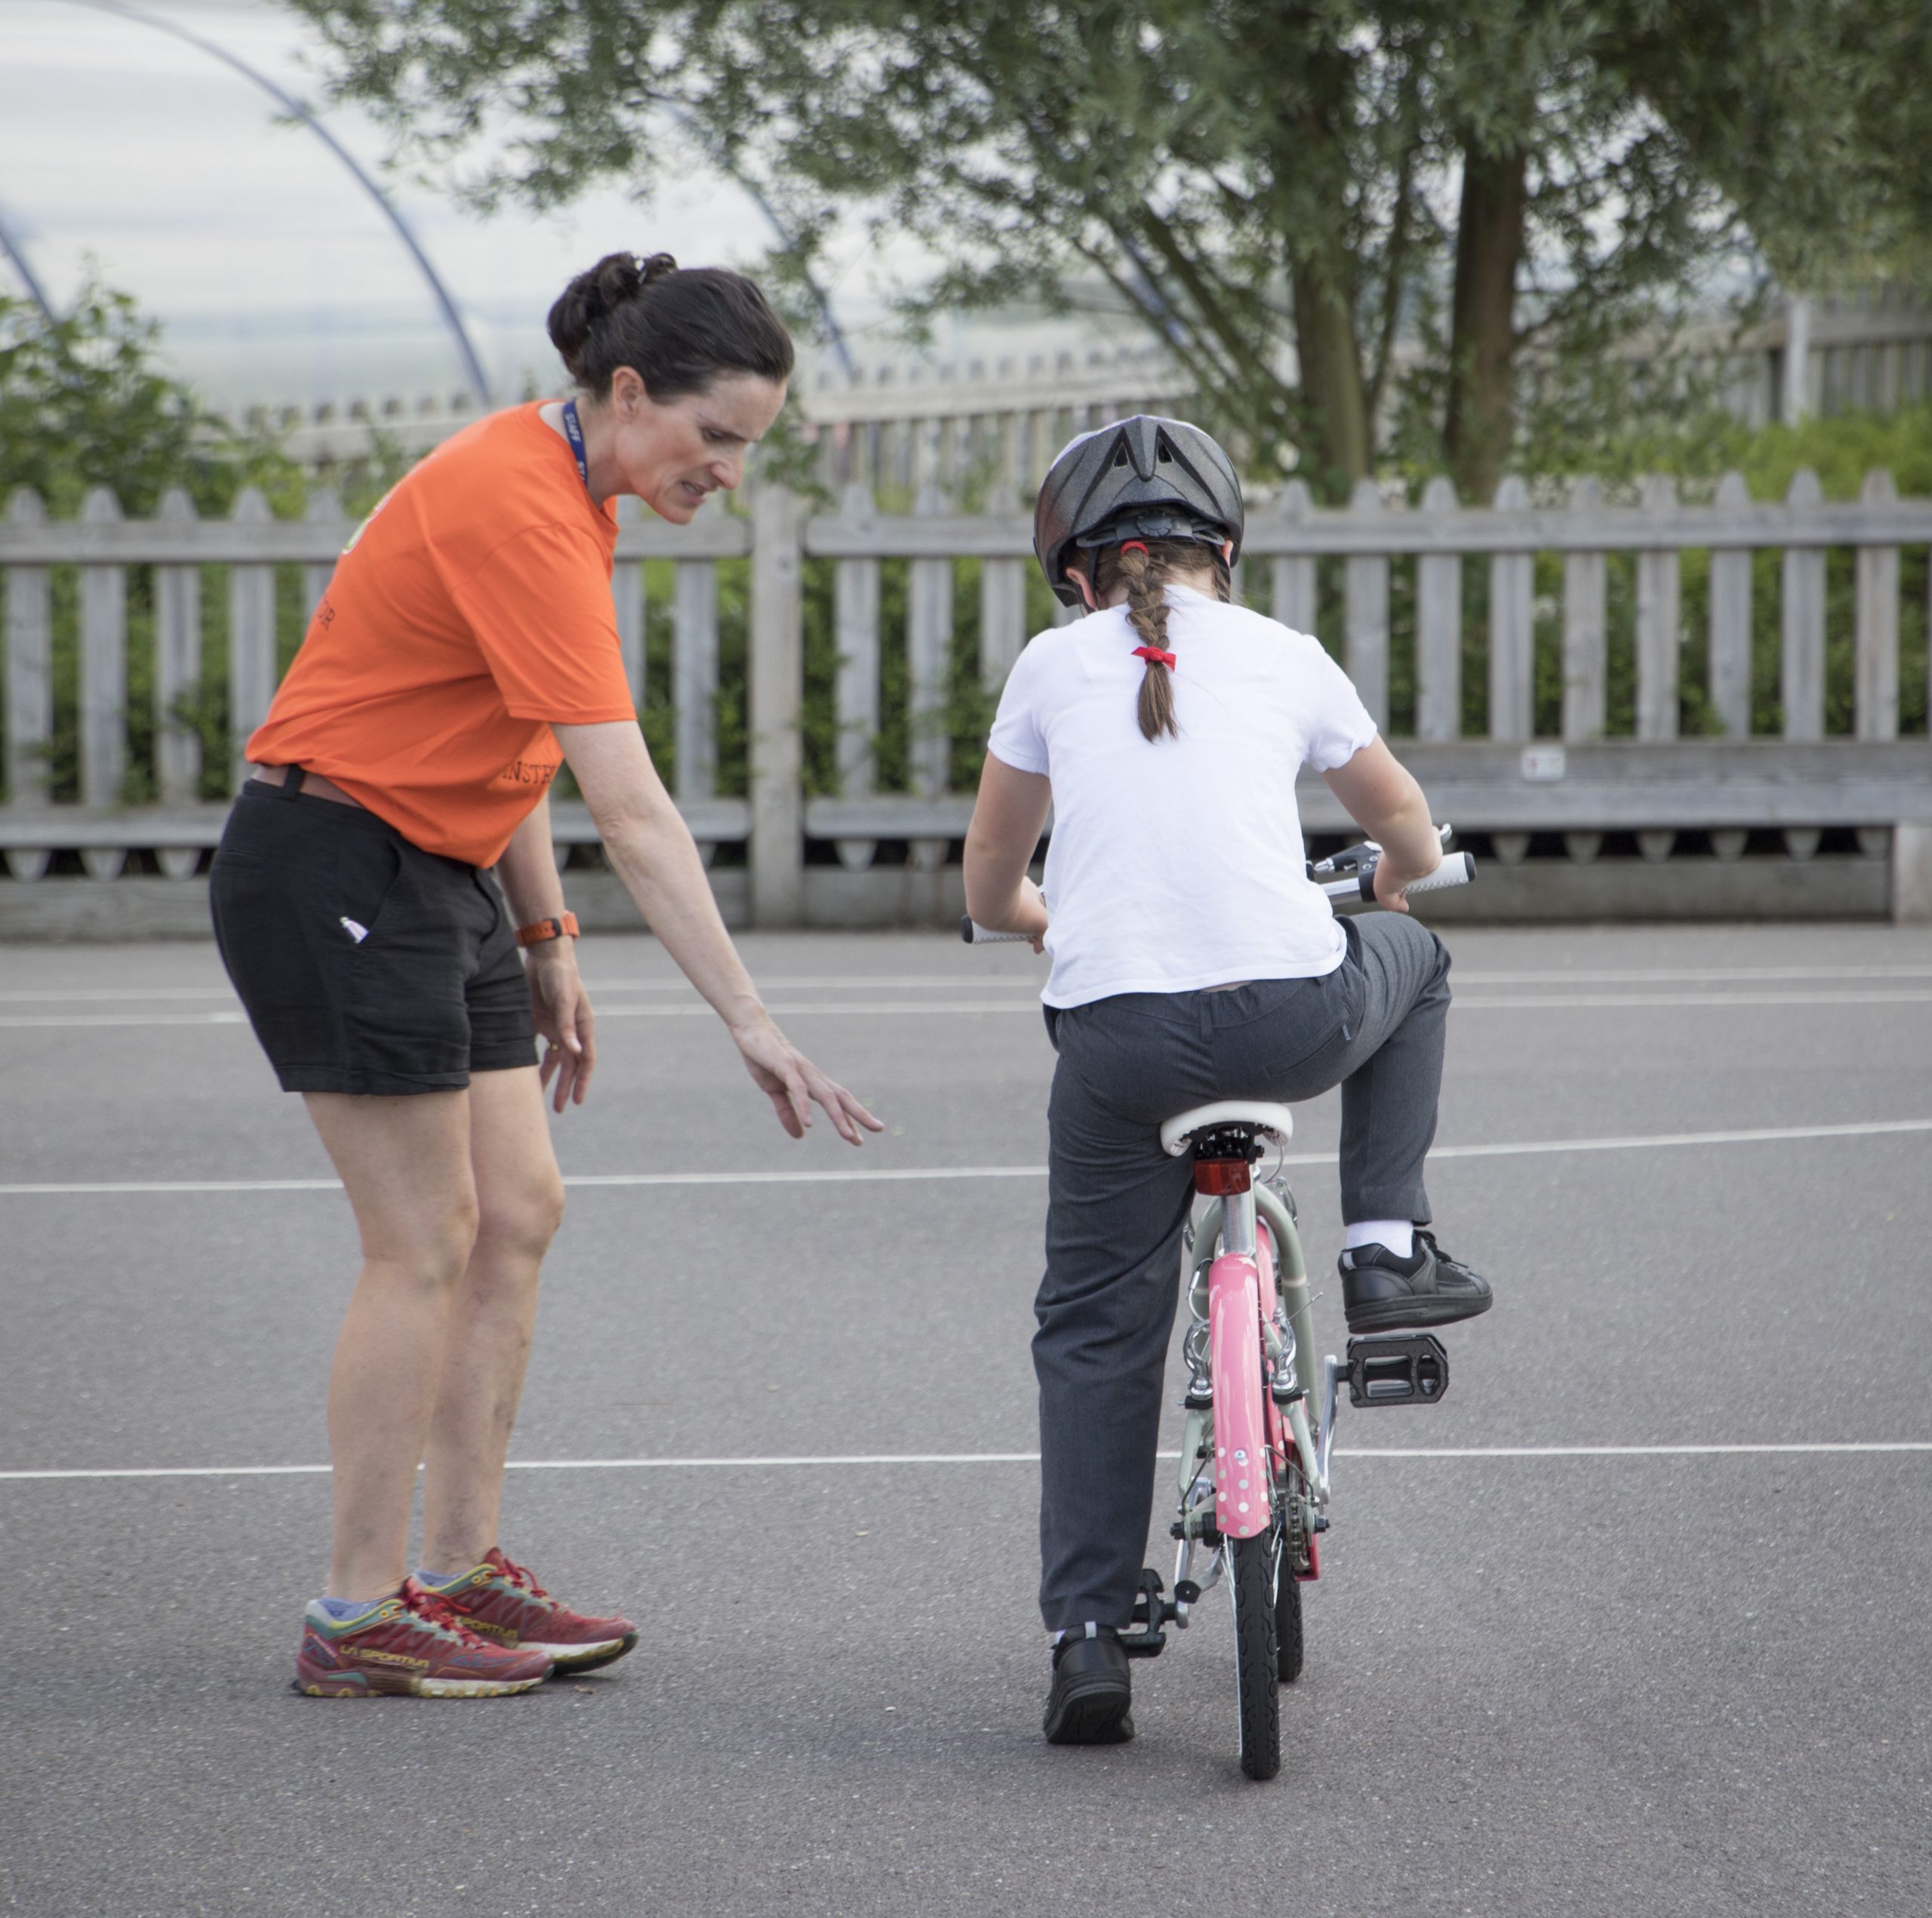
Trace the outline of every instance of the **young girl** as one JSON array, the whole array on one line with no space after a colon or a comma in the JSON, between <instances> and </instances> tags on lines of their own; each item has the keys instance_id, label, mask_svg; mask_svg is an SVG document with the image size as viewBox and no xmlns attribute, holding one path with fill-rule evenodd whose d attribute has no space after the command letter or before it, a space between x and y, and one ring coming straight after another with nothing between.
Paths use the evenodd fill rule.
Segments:
<instances>
[{"instance_id":1,"label":"young girl","mask_svg":"<svg viewBox=\"0 0 1932 1918\"><path fill-rule=\"evenodd\" d=\"M1048 473L1035 508L1035 551L1057 596L1088 616L1031 641L1003 692L964 854L968 907L984 926L1035 935L1052 959L1045 1016L1058 1058L1051 1096L1047 1270L1035 1302L1042 1461L1042 1618L1055 1645L1044 1732L1053 1743L1109 1743L1132 1736L1129 1669L1117 1634L1129 1622L1149 1527L1163 1370L1177 1297L1180 1240L1192 1202L1191 1166L1162 1151L1158 1128L1177 1111L1220 1098L1300 1101L1343 1086L1341 1285L1351 1332L1439 1325L1487 1309L1488 1284L1435 1244L1423 1178L1441 1079L1449 959L1438 939L1407 916L1403 890L1436 868L1441 854L1424 795L1388 750L1349 680L1314 639L1228 603L1244 512L1232 465L1211 437L1183 421L1140 415L1074 440ZM1340 923L1306 871L1294 786L1302 764L1312 764L1383 852L1374 886L1387 914ZM1025 873L1052 806L1044 898Z\"/></svg>"}]
</instances>

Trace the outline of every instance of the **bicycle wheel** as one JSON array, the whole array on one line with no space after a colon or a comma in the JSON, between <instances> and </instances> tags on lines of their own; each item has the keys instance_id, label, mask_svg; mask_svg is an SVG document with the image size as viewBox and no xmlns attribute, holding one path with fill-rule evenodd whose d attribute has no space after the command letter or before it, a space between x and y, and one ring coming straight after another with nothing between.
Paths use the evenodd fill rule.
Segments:
<instances>
[{"instance_id":1,"label":"bicycle wheel","mask_svg":"<svg viewBox=\"0 0 1932 1918\"><path fill-rule=\"evenodd\" d=\"M1276 1635L1276 1573L1280 1556L1275 1535L1266 1532L1257 1536L1231 1541L1232 1592L1236 1639L1241 1769L1251 1779L1265 1780L1276 1775L1280 1766L1278 1651Z\"/></svg>"},{"instance_id":2,"label":"bicycle wheel","mask_svg":"<svg viewBox=\"0 0 1932 1918\"><path fill-rule=\"evenodd\" d=\"M1291 1683L1300 1676L1303 1664L1303 1631L1300 1584L1295 1577L1285 1548L1280 1555L1275 1608L1279 1682Z\"/></svg>"}]
</instances>

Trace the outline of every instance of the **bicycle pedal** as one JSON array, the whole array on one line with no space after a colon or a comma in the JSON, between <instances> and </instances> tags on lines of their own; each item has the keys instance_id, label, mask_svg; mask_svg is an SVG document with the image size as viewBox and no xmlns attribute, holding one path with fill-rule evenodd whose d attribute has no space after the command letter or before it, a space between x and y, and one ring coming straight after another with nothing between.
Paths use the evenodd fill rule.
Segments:
<instances>
[{"instance_id":1,"label":"bicycle pedal","mask_svg":"<svg viewBox=\"0 0 1932 1918\"><path fill-rule=\"evenodd\" d=\"M1446 1395L1449 1379L1446 1350L1432 1334L1423 1332L1350 1339L1346 1349L1350 1404L1358 1408L1438 1402Z\"/></svg>"},{"instance_id":2,"label":"bicycle pedal","mask_svg":"<svg viewBox=\"0 0 1932 1918\"><path fill-rule=\"evenodd\" d=\"M1157 1657L1165 1646L1166 1635L1161 1626L1175 1621L1179 1615L1175 1604L1162 1599L1163 1581L1159 1573L1152 1568L1144 1568L1141 1578L1140 1590L1131 1615L1131 1623L1144 1628L1137 1632L1122 1632L1118 1634L1118 1644L1130 1658Z\"/></svg>"}]
</instances>

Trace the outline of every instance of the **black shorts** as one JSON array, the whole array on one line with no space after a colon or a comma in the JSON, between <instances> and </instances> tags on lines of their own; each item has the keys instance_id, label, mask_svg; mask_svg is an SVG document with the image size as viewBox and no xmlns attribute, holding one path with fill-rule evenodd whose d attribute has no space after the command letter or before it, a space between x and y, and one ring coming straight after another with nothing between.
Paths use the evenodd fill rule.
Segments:
<instances>
[{"instance_id":1,"label":"black shorts","mask_svg":"<svg viewBox=\"0 0 1932 1918\"><path fill-rule=\"evenodd\" d=\"M421 850L373 812L251 779L235 801L211 870L211 903L217 944L229 976L285 1091L398 1095L463 1088L472 1073L535 1064L535 1034L524 969L503 894L488 871Z\"/></svg>"}]
</instances>

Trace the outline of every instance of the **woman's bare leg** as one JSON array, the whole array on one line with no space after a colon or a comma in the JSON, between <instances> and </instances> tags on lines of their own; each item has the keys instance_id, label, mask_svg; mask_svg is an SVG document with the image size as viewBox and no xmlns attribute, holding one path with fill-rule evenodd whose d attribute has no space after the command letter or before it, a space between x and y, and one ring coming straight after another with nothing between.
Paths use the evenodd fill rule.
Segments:
<instances>
[{"instance_id":1,"label":"woman's bare leg","mask_svg":"<svg viewBox=\"0 0 1932 1918\"><path fill-rule=\"evenodd\" d=\"M333 1471L334 1532L328 1592L344 1599L376 1599L395 1590L406 1574L409 1517L417 1468L424 1454L454 1299L476 1240L478 1209L469 1150L469 1096L455 1090L401 1098L309 1093L306 1103L353 1205L361 1236L364 1265L340 1332L329 1390L328 1424Z\"/></svg>"},{"instance_id":2,"label":"woman's bare leg","mask_svg":"<svg viewBox=\"0 0 1932 1918\"><path fill-rule=\"evenodd\" d=\"M469 1150L479 1211L475 1243L457 1293L426 1453L424 1566L451 1575L469 1569L497 1543L504 1464L529 1355L542 1261L561 1220L565 1196L548 1131L543 1092L535 1066L474 1074L469 1091Z\"/></svg>"}]
</instances>

